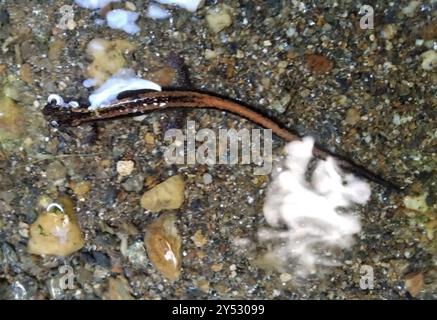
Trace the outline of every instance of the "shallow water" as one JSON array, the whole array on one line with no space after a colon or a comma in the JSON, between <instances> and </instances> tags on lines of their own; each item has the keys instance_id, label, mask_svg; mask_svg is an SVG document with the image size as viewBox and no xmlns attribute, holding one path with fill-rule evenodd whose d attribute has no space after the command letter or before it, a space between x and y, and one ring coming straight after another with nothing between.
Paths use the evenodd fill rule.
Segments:
<instances>
[{"instance_id":1,"label":"shallow water","mask_svg":"<svg viewBox=\"0 0 437 320\"><path fill-rule=\"evenodd\" d=\"M436 88L437 78L435 57L431 66L424 60L437 54L436 2L423 1L413 10L410 1L401 1L391 6L385 1L373 1L375 29L361 30L358 3L342 1L207 1L194 13L169 6L173 18L156 21L145 16L149 1L131 1L139 14L140 33L131 35L94 22L108 10L93 11L73 5L75 23L68 31L60 27L61 7L72 1L0 1L0 221L0 298L5 299L82 299L123 298L146 299L186 298L299 299L436 298L436 215L435 206ZM164 134L170 128L185 129L188 120L194 120L199 128L260 128L250 122L224 112L201 110L152 113L140 121L131 117L63 128L50 125L41 113L49 95L55 93L69 100L85 101L92 90L83 87L83 81L91 76L92 57L86 52L87 44L96 37L110 40L123 39L129 43L111 43L112 56L99 65L132 68L142 77L166 86L187 86L186 78L174 57L182 57L188 67L193 88L209 91L241 101L271 115L301 135L311 135L328 150L346 157L404 188L403 192L391 191L373 183L370 203L356 209L363 227L351 249L338 251L339 266L322 268L305 280L296 279L292 267L279 270L257 258L266 247L257 242L257 231L267 225L262 213L265 194L273 175L253 176L254 165L169 165L163 160ZM180 279L173 282L165 278L151 261L143 244L146 230L162 213L153 213L141 207L140 200L144 192L177 173L184 177L185 195L181 208L162 211L175 214L182 247ZM29 229L42 211L42 202L57 199L64 194L72 199L77 222L84 235L84 247L64 257L28 253ZM208 26L207 15L214 9L225 11L231 18L231 25L216 33ZM362 266L373 268L375 287L371 290L360 288ZM60 288L61 266L69 266L74 276L72 288ZM425 206L415 210L405 208L405 195L423 196ZM284 142L275 137L273 147L275 166L281 166ZM133 171L124 176L116 169L119 161L134 161ZM241 239L249 240L246 246L237 245Z\"/></svg>"}]
</instances>

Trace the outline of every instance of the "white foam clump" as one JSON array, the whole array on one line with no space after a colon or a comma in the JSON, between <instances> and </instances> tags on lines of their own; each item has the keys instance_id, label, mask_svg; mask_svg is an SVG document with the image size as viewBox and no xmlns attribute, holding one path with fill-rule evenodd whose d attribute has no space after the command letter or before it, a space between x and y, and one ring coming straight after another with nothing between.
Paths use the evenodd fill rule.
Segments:
<instances>
[{"instance_id":1,"label":"white foam clump","mask_svg":"<svg viewBox=\"0 0 437 320\"><path fill-rule=\"evenodd\" d=\"M89 109L94 110L99 108L103 108L107 106L116 100L117 95L121 92L131 90L148 89L152 90L161 91L161 87L157 84L151 81L142 79L136 76L134 70L130 69L120 69L119 71L107 80L96 90L89 96L90 105ZM92 82L92 79L88 79L84 82Z\"/></svg>"},{"instance_id":2,"label":"white foam clump","mask_svg":"<svg viewBox=\"0 0 437 320\"><path fill-rule=\"evenodd\" d=\"M140 29L138 25L136 25L136 20L140 17L139 13L131 11L120 9L116 9L108 12L106 16L106 20L109 27L115 29L119 29L131 34L139 33Z\"/></svg>"},{"instance_id":3,"label":"white foam clump","mask_svg":"<svg viewBox=\"0 0 437 320\"><path fill-rule=\"evenodd\" d=\"M118 2L121 0L75 0L75 3L81 7L93 10L100 9L104 7L113 2Z\"/></svg>"},{"instance_id":4,"label":"white foam clump","mask_svg":"<svg viewBox=\"0 0 437 320\"><path fill-rule=\"evenodd\" d=\"M353 236L361 230L359 218L351 212L350 207L353 203L363 204L367 202L371 193L370 186L366 183L349 174L344 177L345 183L343 185L341 173L332 158L318 162L309 183L305 178L305 174L312 155L314 140L307 136L304 140L289 143L286 148L288 155L285 164L286 168L273 182L269 189L264 206L264 216L272 229L262 230L259 235L262 240L280 240L285 242L275 247L271 253L282 267L291 262L295 263L297 275L304 276L315 271L317 265L334 265L333 253L336 248L349 248L353 243ZM286 229L276 230L281 224L285 225Z\"/></svg>"},{"instance_id":5,"label":"white foam clump","mask_svg":"<svg viewBox=\"0 0 437 320\"><path fill-rule=\"evenodd\" d=\"M175 5L183 8L189 11L194 12L196 11L200 4L203 0L156 0L156 2L163 4Z\"/></svg>"},{"instance_id":6,"label":"white foam clump","mask_svg":"<svg viewBox=\"0 0 437 320\"><path fill-rule=\"evenodd\" d=\"M147 16L153 19L159 20L162 19L166 19L170 17L171 15L169 11L162 8L158 5L152 3L152 4L149 5L147 13Z\"/></svg>"}]
</instances>

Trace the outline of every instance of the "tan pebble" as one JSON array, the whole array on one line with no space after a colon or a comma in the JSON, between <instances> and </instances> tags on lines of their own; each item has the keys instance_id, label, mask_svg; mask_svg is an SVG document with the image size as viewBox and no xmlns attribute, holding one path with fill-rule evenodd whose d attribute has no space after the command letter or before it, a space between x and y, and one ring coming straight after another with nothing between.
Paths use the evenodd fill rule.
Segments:
<instances>
[{"instance_id":1,"label":"tan pebble","mask_svg":"<svg viewBox=\"0 0 437 320\"><path fill-rule=\"evenodd\" d=\"M176 175L169 178L163 182L157 185L150 190L146 191L143 195L141 199L141 206L145 209L149 210L153 212L158 212L162 210L176 209L180 208L184 201L184 189L185 191L184 181L181 175Z\"/></svg>"},{"instance_id":2,"label":"tan pebble","mask_svg":"<svg viewBox=\"0 0 437 320\"><path fill-rule=\"evenodd\" d=\"M136 7L135 4L129 1L128 0L125 4L125 8L128 10L132 11L136 11Z\"/></svg>"},{"instance_id":3,"label":"tan pebble","mask_svg":"<svg viewBox=\"0 0 437 320\"><path fill-rule=\"evenodd\" d=\"M197 251L197 257L200 259L204 259L206 257L206 253L203 251Z\"/></svg>"},{"instance_id":4,"label":"tan pebble","mask_svg":"<svg viewBox=\"0 0 437 320\"><path fill-rule=\"evenodd\" d=\"M388 24L386 25L385 25L381 33L382 37L389 40L393 39L396 34L397 30L397 29L396 25L392 24Z\"/></svg>"},{"instance_id":5,"label":"tan pebble","mask_svg":"<svg viewBox=\"0 0 437 320\"><path fill-rule=\"evenodd\" d=\"M51 205L42 213L38 217L34 223L30 227L28 246L28 252L32 254L43 255L47 255L66 256L81 249L84 244L84 239L81 231L73 211L73 204L70 198L66 197L61 197L56 203Z\"/></svg>"},{"instance_id":6,"label":"tan pebble","mask_svg":"<svg viewBox=\"0 0 437 320\"><path fill-rule=\"evenodd\" d=\"M292 278L292 276L288 273L284 273L280 274L280 281L284 283L289 282Z\"/></svg>"},{"instance_id":7,"label":"tan pebble","mask_svg":"<svg viewBox=\"0 0 437 320\"><path fill-rule=\"evenodd\" d=\"M437 219L435 219L430 221L425 225L426 235L427 239L431 241L434 240L436 232L437 232Z\"/></svg>"},{"instance_id":8,"label":"tan pebble","mask_svg":"<svg viewBox=\"0 0 437 320\"><path fill-rule=\"evenodd\" d=\"M144 139L147 145L153 145L155 144L155 140L154 136L151 132L147 132L144 137Z\"/></svg>"},{"instance_id":9,"label":"tan pebble","mask_svg":"<svg viewBox=\"0 0 437 320\"><path fill-rule=\"evenodd\" d=\"M433 21L435 22L431 22L424 27L421 32L421 38L425 40L432 40L437 38L437 21Z\"/></svg>"},{"instance_id":10,"label":"tan pebble","mask_svg":"<svg viewBox=\"0 0 437 320\"><path fill-rule=\"evenodd\" d=\"M211 59L215 59L218 55L217 51L212 50L210 49L206 49L204 54L205 58L209 60Z\"/></svg>"},{"instance_id":11,"label":"tan pebble","mask_svg":"<svg viewBox=\"0 0 437 320\"><path fill-rule=\"evenodd\" d=\"M415 274L406 276L405 285L408 291L411 295L411 296L415 297L420 293L423 288L424 284L424 277L422 273L417 273L419 274Z\"/></svg>"},{"instance_id":12,"label":"tan pebble","mask_svg":"<svg viewBox=\"0 0 437 320\"><path fill-rule=\"evenodd\" d=\"M100 166L103 168L108 168L111 164L111 160L107 159L104 159L100 161Z\"/></svg>"},{"instance_id":13,"label":"tan pebble","mask_svg":"<svg viewBox=\"0 0 437 320\"><path fill-rule=\"evenodd\" d=\"M73 182L70 185L73 191L78 198L81 198L88 194L91 189L91 183L88 181L81 181L77 183Z\"/></svg>"},{"instance_id":14,"label":"tan pebble","mask_svg":"<svg viewBox=\"0 0 437 320\"><path fill-rule=\"evenodd\" d=\"M196 246L199 247L203 247L207 242L208 244L208 238L203 235L201 230L199 230L195 232L195 233L191 238Z\"/></svg>"},{"instance_id":15,"label":"tan pebble","mask_svg":"<svg viewBox=\"0 0 437 320\"><path fill-rule=\"evenodd\" d=\"M266 175L260 175L258 176L257 176L252 179L252 183L256 186L259 187L263 186L267 181L268 183L268 176Z\"/></svg>"},{"instance_id":16,"label":"tan pebble","mask_svg":"<svg viewBox=\"0 0 437 320\"><path fill-rule=\"evenodd\" d=\"M206 19L208 26L213 33L218 33L232 24L232 16L231 16L229 8L226 6L220 6L222 7L210 10L209 10L206 16Z\"/></svg>"},{"instance_id":17,"label":"tan pebble","mask_svg":"<svg viewBox=\"0 0 437 320\"><path fill-rule=\"evenodd\" d=\"M360 120L361 116L359 111L358 110L354 108L351 108L347 110L345 120L347 124L353 125L357 124Z\"/></svg>"},{"instance_id":18,"label":"tan pebble","mask_svg":"<svg viewBox=\"0 0 437 320\"><path fill-rule=\"evenodd\" d=\"M208 293L210 288L210 283L206 280L200 280L198 281L197 282L197 287L201 290L206 293Z\"/></svg>"},{"instance_id":19,"label":"tan pebble","mask_svg":"<svg viewBox=\"0 0 437 320\"><path fill-rule=\"evenodd\" d=\"M115 73L125 66L127 62L124 55L134 50L136 46L126 40L118 39L110 41L99 38L95 38L88 43L86 51L88 55L92 57L93 59L92 63L87 67L88 76L96 81L96 85L100 85Z\"/></svg>"},{"instance_id":20,"label":"tan pebble","mask_svg":"<svg viewBox=\"0 0 437 320\"><path fill-rule=\"evenodd\" d=\"M214 264L211 266L211 270L215 272L218 272L222 270L223 268L223 264L221 263L217 263L219 264Z\"/></svg>"},{"instance_id":21,"label":"tan pebble","mask_svg":"<svg viewBox=\"0 0 437 320\"><path fill-rule=\"evenodd\" d=\"M5 96L0 98L0 145L3 141L11 139L16 139L20 138L24 131L24 115L22 109L11 99Z\"/></svg>"},{"instance_id":22,"label":"tan pebble","mask_svg":"<svg viewBox=\"0 0 437 320\"><path fill-rule=\"evenodd\" d=\"M154 266L163 276L172 281L176 280L180 277L182 259L181 250L181 239L176 226L176 216L172 214L164 214L151 224L147 229L144 240L148 256Z\"/></svg>"}]
</instances>

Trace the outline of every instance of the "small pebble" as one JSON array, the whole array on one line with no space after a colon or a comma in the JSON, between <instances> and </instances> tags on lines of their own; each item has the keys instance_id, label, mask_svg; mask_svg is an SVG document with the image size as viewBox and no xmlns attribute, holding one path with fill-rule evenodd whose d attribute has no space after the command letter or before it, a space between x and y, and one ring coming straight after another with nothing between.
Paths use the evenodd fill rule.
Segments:
<instances>
[{"instance_id":1,"label":"small pebble","mask_svg":"<svg viewBox=\"0 0 437 320\"><path fill-rule=\"evenodd\" d=\"M404 197L403 202L405 207L408 209L420 212L426 212L430 209L429 208L426 201L427 195L427 193L424 194L416 196L408 196Z\"/></svg>"},{"instance_id":2,"label":"small pebble","mask_svg":"<svg viewBox=\"0 0 437 320\"><path fill-rule=\"evenodd\" d=\"M307 55L306 56L306 60L308 68L312 71L316 73L325 73L330 72L334 65L333 62L324 56L316 54L309 54Z\"/></svg>"},{"instance_id":3,"label":"small pebble","mask_svg":"<svg viewBox=\"0 0 437 320\"><path fill-rule=\"evenodd\" d=\"M428 50L421 55L422 61L421 66L423 70L429 71L433 70L437 64L437 51L433 50Z\"/></svg>"},{"instance_id":4,"label":"small pebble","mask_svg":"<svg viewBox=\"0 0 437 320\"><path fill-rule=\"evenodd\" d=\"M203 176L203 181L205 185L211 184L212 182L212 177L209 173L205 173Z\"/></svg>"},{"instance_id":5,"label":"small pebble","mask_svg":"<svg viewBox=\"0 0 437 320\"><path fill-rule=\"evenodd\" d=\"M280 274L280 281L284 283L288 282L292 279L292 275L288 273L284 273Z\"/></svg>"},{"instance_id":6,"label":"small pebble","mask_svg":"<svg viewBox=\"0 0 437 320\"><path fill-rule=\"evenodd\" d=\"M223 268L223 264L221 263L216 263L218 264L214 264L211 266L211 270L215 272L218 272L222 270Z\"/></svg>"},{"instance_id":7,"label":"small pebble","mask_svg":"<svg viewBox=\"0 0 437 320\"><path fill-rule=\"evenodd\" d=\"M28 224L23 222L19 222L18 227L18 231L20 235L24 238L28 238L29 236L29 226Z\"/></svg>"},{"instance_id":8,"label":"small pebble","mask_svg":"<svg viewBox=\"0 0 437 320\"><path fill-rule=\"evenodd\" d=\"M230 13L230 11L227 6L223 6L217 9L215 9L209 10L206 16L206 20L208 24L208 26L213 33L218 33L232 24L232 17Z\"/></svg>"},{"instance_id":9,"label":"small pebble","mask_svg":"<svg viewBox=\"0 0 437 320\"><path fill-rule=\"evenodd\" d=\"M48 207L45 212L41 213L36 220L30 227L29 233L28 250L29 253L39 255L46 255L67 256L81 249L85 242L81 231L73 211L73 204L70 198L63 196L56 203Z\"/></svg>"},{"instance_id":10,"label":"small pebble","mask_svg":"<svg viewBox=\"0 0 437 320\"><path fill-rule=\"evenodd\" d=\"M163 276L172 281L177 280L180 276L182 260L181 249L181 243L182 241L176 226L176 216L173 214L164 214L156 220L147 228L144 240L148 256L154 266Z\"/></svg>"},{"instance_id":11,"label":"small pebble","mask_svg":"<svg viewBox=\"0 0 437 320\"><path fill-rule=\"evenodd\" d=\"M133 176L128 178L127 180L122 183L122 186L126 191L131 192L139 192L143 189L144 183L144 176L140 174Z\"/></svg>"},{"instance_id":12,"label":"small pebble","mask_svg":"<svg viewBox=\"0 0 437 320\"><path fill-rule=\"evenodd\" d=\"M129 160L125 161L118 161L116 165L116 168L119 175L123 177L125 176L129 176L132 172L134 169L134 163L132 160Z\"/></svg>"},{"instance_id":13,"label":"small pebble","mask_svg":"<svg viewBox=\"0 0 437 320\"><path fill-rule=\"evenodd\" d=\"M91 183L88 181L79 181L81 182L69 184L75 194L79 199L82 198L90 192L91 188Z\"/></svg>"},{"instance_id":14,"label":"small pebble","mask_svg":"<svg viewBox=\"0 0 437 320\"><path fill-rule=\"evenodd\" d=\"M143 195L140 202L142 207L153 212L158 212L162 210L174 209L178 209L183 204L184 200L184 192L185 188L184 181L181 175L176 175L171 177L147 191Z\"/></svg>"},{"instance_id":15,"label":"small pebble","mask_svg":"<svg viewBox=\"0 0 437 320\"><path fill-rule=\"evenodd\" d=\"M191 238L196 246L198 247L202 247L206 244L208 243L208 238L203 235L201 230L197 230L196 232Z\"/></svg>"},{"instance_id":16,"label":"small pebble","mask_svg":"<svg viewBox=\"0 0 437 320\"><path fill-rule=\"evenodd\" d=\"M397 30L397 29L396 25L392 24L387 24L389 25L385 25L381 33L382 37L389 40L393 39L396 34Z\"/></svg>"}]
</instances>

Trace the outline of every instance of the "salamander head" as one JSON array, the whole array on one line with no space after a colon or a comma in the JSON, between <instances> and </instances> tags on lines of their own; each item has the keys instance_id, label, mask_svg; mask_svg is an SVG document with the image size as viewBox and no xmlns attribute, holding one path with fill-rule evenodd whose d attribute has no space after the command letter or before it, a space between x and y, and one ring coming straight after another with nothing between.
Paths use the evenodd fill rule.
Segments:
<instances>
[{"instance_id":1,"label":"salamander head","mask_svg":"<svg viewBox=\"0 0 437 320\"><path fill-rule=\"evenodd\" d=\"M42 111L43 115L50 124L54 126L76 126L80 124L81 113L78 109L78 104L75 102L65 103L62 98L58 95L53 95L53 94L49 96L48 101Z\"/></svg>"}]
</instances>

